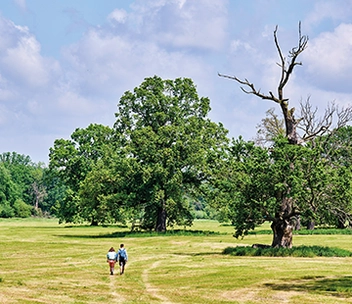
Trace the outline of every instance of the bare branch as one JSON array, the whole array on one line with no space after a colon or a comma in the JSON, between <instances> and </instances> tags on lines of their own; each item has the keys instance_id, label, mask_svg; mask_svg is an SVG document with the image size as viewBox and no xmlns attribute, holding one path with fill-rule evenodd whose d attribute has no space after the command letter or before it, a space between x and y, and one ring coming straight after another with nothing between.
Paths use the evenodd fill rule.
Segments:
<instances>
[{"instance_id":1,"label":"bare branch","mask_svg":"<svg viewBox=\"0 0 352 304\"><path fill-rule=\"evenodd\" d=\"M346 106L348 107L343 107L341 110L337 109L337 115L338 119L337 124L337 128L340 128L345 126L350 122L352 121L352 107L350 106Z\"/></svg>"},{"instance_id":2,"label":"bare branch","mask_svg":"<svg viewBox=\"0 0 352 304\"><path fill-rule=\"evenodd\" d=\"M301 120L298 126L304 133L302 137L303 141L308 141L322 135L331 134L335 132L339 129L345 126L352 121L352 107L350 106L344 107L340 110L334 102L328 105L323 116L318 120L317 115L318 108L313 109L310 100L310 96L305 102L300 101L301 111ZM334 125L334 117L337 121Z\"/></svg>"},{"instance_id":3,"label":"bare branch","mask_svg":"<svg viewBox=\"0 0 352 304\"><path fill-rule=\"evenodd\" d=\"M302 37L301 28L301 22L299 22L299 33L298 46L291 49L288 56L291 59L287 62L288 68L286 69L286 61L282 54L282 52L278 42L277 33L278 26L274 32L274 39L281 61L281 65L279 65L281 68L281 77L280 82L278 88L278 93L279 99L283 99L283 89L289 80L295 66L298 65L302 65L302 62L296 62L298 57L306 48L309 40L308 36L304 35Z\"/></svg>"},{"instance_id":4,"label":"bare branch","mask_svg":"<svg viewBox=\"0 0 352 304\"><path fill-rule=\"evenodd\" d=\"M249 82L247 79L243 80L240 79L234 76L231 76L218 73L219 76L221 77L228 78L234 80L243 85L244 85L250 89L244 89L246 88L242 86L240 87L242 91L248 94L252 94L262 99L271 100L277 103L280 103L280 100L275 97L272 92L269 92L269 95L262 94L260 91L260 88L258 91L255 87L254 84Z\"/></svg>"}]
</instances>

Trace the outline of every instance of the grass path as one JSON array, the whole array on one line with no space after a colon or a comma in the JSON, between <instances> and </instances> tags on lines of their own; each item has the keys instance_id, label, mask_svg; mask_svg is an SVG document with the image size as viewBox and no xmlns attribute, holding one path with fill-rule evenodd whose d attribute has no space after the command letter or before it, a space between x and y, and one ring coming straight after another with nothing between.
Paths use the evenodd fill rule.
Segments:
<instances>
[{"instance_id":1,"label":"grass path","mask_svg":"<svg viewBox=\"0 0 352 304\"><path fill-rule=\"evenodd\" d=\"M155 261L157 262L153 262L149 268L147 268L143 271L142 278L146 288L146 290L151 296L160 300L165 304L176 304L172 302L166 297L161 294L159 288L156 287L152 285L149 281L149 271L153 269L158 267L160 265L160 261Z\"/></svg>"},{"instance_id":2,"label":"grass path","mask_svg":"<svg viewBox=\"0 0 352 304\"><path fill-rule=\"evenodd\" d=\"M110 276L110 284L109 284L111 296L111 302L114 303L125 303L126 299L120 294L116 291L118 290L116 287L116 280L115 276Z\"/></svg>"}]
</instances>

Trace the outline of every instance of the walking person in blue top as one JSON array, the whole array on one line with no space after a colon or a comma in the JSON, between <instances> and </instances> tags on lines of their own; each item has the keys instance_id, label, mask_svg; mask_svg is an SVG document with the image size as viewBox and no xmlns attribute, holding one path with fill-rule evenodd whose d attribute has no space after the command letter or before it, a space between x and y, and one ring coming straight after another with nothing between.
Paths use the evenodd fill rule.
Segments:
<instances>
[{"instance_id":1,"label":"walking person in blue top","mask_svg":"<svg viewBox=\"0 0 352 304\"><path fill-rule=\"evenodd\" d=\"M108 252L107 255L107 262L109 263L110 271L110 275L113 275L114 273L114 268L116 261L117 263L118 256L114 248L112 247L111 247Z\"/></svg>"},{"instance_id":2,"label":"walking person in blue top","mask_svg":"<svg viewBox=\"0 0 352 304\"><path fill-rule=\"evenodd\" d=\"M124 248L124 244L121 244L117 254L120 267L120 274L121 276L124 272L126 263L127 263L128 257L126 249Z\"/></svg>"}]
</instances>

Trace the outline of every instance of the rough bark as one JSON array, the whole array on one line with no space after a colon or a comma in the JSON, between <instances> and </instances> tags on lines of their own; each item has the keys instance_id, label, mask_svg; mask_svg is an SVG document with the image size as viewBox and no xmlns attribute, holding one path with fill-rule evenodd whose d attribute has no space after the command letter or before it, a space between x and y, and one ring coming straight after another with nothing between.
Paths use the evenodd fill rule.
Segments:
<instances>
[{"instance_id":1,"label":"rough bark","mask_svg":"<svg viewBox=\"0 0 352 304\"><path fill-rule=\"evenodd\" d=\"M290 222L288 219L276 219L272 222L271 226L274 236L273 235L272 247L279 247L292 248L292 238L294 227Z\"/></svg>"},{"instance_id":2,"label":"rough bark","mask_svg":"<svg viewBox=\"0 0 352 304\"><path fill-rule=\"evenodd\" d=\"M166 230L166 220L167 218L166 205L164 201L158 208L157 213L157 221L155 229L155 231L160 232L165 232Z\"/></svg>"},{"instance_id":3,"label":"rough bark","mask_svg":"<svg viewBox=\"0 0 352 304\"><path fill-rule=\"evenodd\" d=\"M283 197L281 200L280 210L272 221L271 227L273 232L273 236L272 247L279 247L292 248L292 243L293 231L297 223L297 219L298 213L294 207L294 200L289 197Z\"/></svg>"}]
</instances>

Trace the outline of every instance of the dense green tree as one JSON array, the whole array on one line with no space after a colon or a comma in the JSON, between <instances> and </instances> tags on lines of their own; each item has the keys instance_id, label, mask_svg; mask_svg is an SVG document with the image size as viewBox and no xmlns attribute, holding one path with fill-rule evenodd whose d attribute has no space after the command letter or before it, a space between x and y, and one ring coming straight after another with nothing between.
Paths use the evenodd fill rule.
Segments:
<instances>
[{"instance_id":1,"label":"dense green tree","mask_svg":"<svg viewBox=\"0 0 352 304\"><path fill-rule=\"evenodd\" d=\"M210 110L209 99L203 97L199 98L193 82L189 79L163 80L157 76L150 78L146 78L144 82L132 92L128 91L121 97L116 116L115 131L122 136L129 160L133 165L133 170L130 177L135 187L132 191L134 195L128 195L130 204L141 211L145 227L165 232L167 225L180 224L190 224L192 220L191 208L186 197L197 197L201 184L206 180L211 157L215 157L227 142L226 131L221 125L210 121L207 117Z\"/></svg>"},{"instance_id":2,"label":"dense green tree","mask_svg":"<svg viewBox=\"0 0 352 304\"><path fill-rule=\"evenodd\" d=\"M19 192L18 196L26 203L33 206L33 196L32 191L33 175L33 171L36 166L31 160L29 156L19 154L15 152L5 152L0 155L0 162L4 164L4 165L9 171L11 176L11 180L15 183L18 188Z\"/></svg>"},{"instance_id":3,"label":"dense green tree","mask_svg":"<svg viewBox=\"0 0 352 304\"><path fill-rule=\"evenodd\" d=\"M93 169L89 172L82 184L79 192L80 200L80 206L82 210L83 217L87 219L94 219L97 223L126 222L126 220L131 220L137 217L138 212L132 204L131 206L129 197L135 197L135 192L137 188L131 185L134 178L130 160L115 153L114 155L108 155L103 159L97 162Z\"/></svg>"},{"instance_id":4,"label":"dense green tree","mask_svg":"<svg viewBox=\"0 0 352 304\"><path fill-rule=\"evenodd\" d=\"M43 183L46 193L41 204L41 209L44 214L48 214L62 218L59 214L60 212L60 202L64 201L67 187L58 175L56 170L52 170L46 167L43 170Z\"/></svg>"},{"instance_id":5,"label":"dense green tree","mask_svg":"<svg viewBox=\"0 0 352 304\"><path fill-rule=\"evenodd\" d=\"M77 128L72 134L70 140L60 139L55 140L54 147L50 148L49 159L49 167L51 171L51 175L59 178L57 185L65 188L65 193L64 198L60 199L55 209L58 216L61 221L73 222L81 220L89 220L85 218L80 205L80 199L79 195L80 185L85 179L88 173L90 172L97 161L102 158L105 152L105 147L112 143L111 139L113 135L112 129L106 126L95 124L90 124L86 129ZM94 218L89 217L93 225L98 224Z\"/></svg>"},{"instance_id":6,"label":"dense green tree","mask_svg":"<svg viewBox=\"0 0 352 304\"><path fill-rule=\"evenodd\" d=\"M218 204L218 209L226 209L228 217L236 228L235 237L241 237L265 221L271 221L274 234L272 246L277 246L283 239L289 243L281 243L281 246L288 247L292 245L292 238L291 231L281 227L277 229L279 221L289 220L293 224L299 220L298 216L302 216L308 220L312 220L320 224L332 224L336 219L341 217L346 221L346 216L351 214L351 188L350 177L351 171L340 167L331 165L321 149L311 147L311 143L304 145L288 145L285 138L278 138L273 146L269 148L257 146L252 142L246 142L241 139L233 142L231 146L228 160L229 166L226 177L221 180L214 191ZM283 213L281 205L287 201L286 210L290 213ZM284 237L281 233L287 233Z\"/></svg>"}]
</instances>

